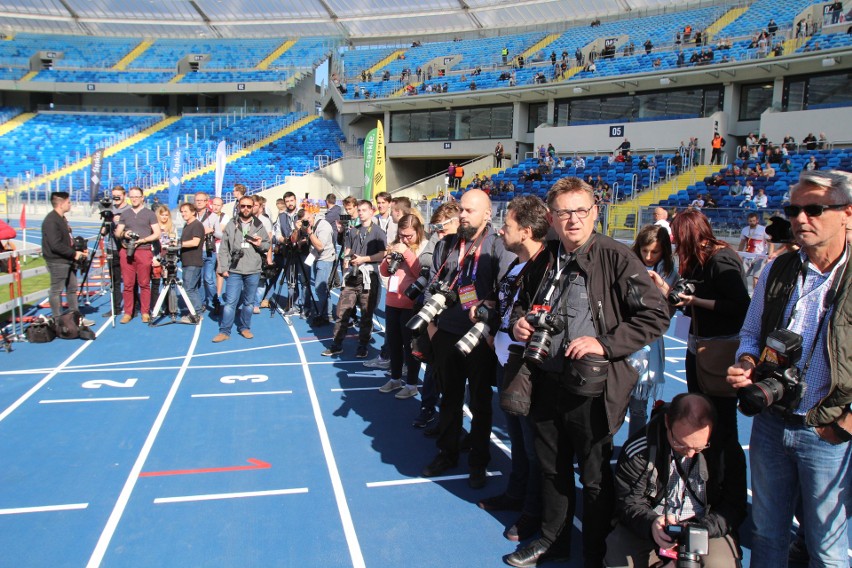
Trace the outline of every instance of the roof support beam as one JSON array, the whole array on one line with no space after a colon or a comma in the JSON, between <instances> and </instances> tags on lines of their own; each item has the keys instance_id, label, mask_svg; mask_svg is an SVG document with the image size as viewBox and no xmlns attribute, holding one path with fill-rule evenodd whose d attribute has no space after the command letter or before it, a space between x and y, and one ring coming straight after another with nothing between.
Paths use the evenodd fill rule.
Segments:
<instances>
[{"instance_id":1,"label":"roof support beam","mask_svg":"<svg viewBox=\"0 0 852 568\"><path fill-rule=\"evenodd\" d=\"M345 38L351 37L351 32L340 20L338 16L331 7L325 0L318 0L319 4L325 9L329 16L329 17Z\"/></svg>"},{"instance_id":2,"label":"roof support beam","mask_svg":"<svg viewBox=\"0 0 852 568\"><path fill-rule=\"evenodd\" d=\"M197 12L204 22L210 31L218 38L222 38L223 37L219 30L212 24L212 20L208 16L198 5L195 0L190 0L189 5Z\"/></svg>"},{"instance_id":3,"label":"roof support beam","mask_svg":"<svg viewBox=\"0 0 852 568\"><path fill-rule=\"evenodd\" d=\"M458 0L458 2L465 14L477 29L483 29L484 27L470 8L468 4L463 0Z\"/></svg>"}]
</instances>

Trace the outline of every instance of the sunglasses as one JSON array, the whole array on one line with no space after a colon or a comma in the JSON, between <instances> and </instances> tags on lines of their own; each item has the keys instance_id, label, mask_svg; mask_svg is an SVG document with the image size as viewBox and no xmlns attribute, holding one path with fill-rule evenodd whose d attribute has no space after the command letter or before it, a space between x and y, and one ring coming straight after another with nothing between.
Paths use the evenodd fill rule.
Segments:
<instances>
[{"instance_id":1,"label":"sunglasses","mask_svg":"<svg viewBox=\"0 0 852 568\"><path fill-rule=\"evenodd\" d=\"M447 219L441 222L437 223L430 224L429 228L431 231L436 232L446 230L448 225L458 219L454 216L453 218Z\"/></svg>"},{"instance_id":2,"label":"sunglasses","mask_svg":"<svg viewBox=\"0 0 852 568\"><path fill-rule=\"evenodd\" d=\"M253 205L249 204L240 204L239 207L241 209L249 209L253 208Z\"/></svg>"},{"instance_id":3,"label":"sunglasses","mask_svg":"<svg viewBox=\"0 0 852 568\"><path fill-rule=\"evenodd\" d=\"M122 197L120 196L113 196L112 199L114 201L121 201Z\"/></svg>"},{"instance_id":4,"label":"sunglasses","mask_svg":"<svg viewBox=\"0 0 852 568\"><path fill-rule=\"evenodd\" d=\"M803 211L809 217L818 217L822 215L825 210L832 210L843 209L851 204L845 203L847 204L834 204L830 205L812 204L802 206L794 205L790 205L784 206L783 210L788 219L791 219L798 216Z\"/></svg>"}]
</instances>

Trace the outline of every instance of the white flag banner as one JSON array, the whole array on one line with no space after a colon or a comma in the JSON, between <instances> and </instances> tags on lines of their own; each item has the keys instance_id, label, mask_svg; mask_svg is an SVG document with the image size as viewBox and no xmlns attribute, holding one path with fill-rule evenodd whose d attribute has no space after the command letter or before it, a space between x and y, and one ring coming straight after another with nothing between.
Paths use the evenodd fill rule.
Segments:
<instances>
[{"instance_id":1,"label":"white flag banner","mask_svg":"<svg viewBox=\"0 0 852 568\"><path fill-rule=\"evenodd\" d=\"M226 159L226 144L223 139L218 145L216 155L215 184L215 197L221 198L222 191L225 173Z\"/></svg>"}]
</instances>

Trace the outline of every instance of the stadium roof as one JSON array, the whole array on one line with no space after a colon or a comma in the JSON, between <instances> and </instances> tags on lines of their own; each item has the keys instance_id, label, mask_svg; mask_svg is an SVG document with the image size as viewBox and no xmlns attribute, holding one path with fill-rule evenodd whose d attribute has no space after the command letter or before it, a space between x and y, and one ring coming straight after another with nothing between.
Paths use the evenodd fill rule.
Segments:
<instances>
[{"instance_id":1,"label":"stadium roof","mask_svg":"<svg viewBox=\"0 0 852 568\"><path fill-rule=\"evenodd\" d=\"M144 37L288 37L327 36L354 39L461 33L535 26L553 26L570 22L625 15L633 11L679 10L698 3L673 0L279 0L0 0L0 31L9 34L25 32ZM703 0L704 4L721 2Z\"/></svg>"}]
</instances>

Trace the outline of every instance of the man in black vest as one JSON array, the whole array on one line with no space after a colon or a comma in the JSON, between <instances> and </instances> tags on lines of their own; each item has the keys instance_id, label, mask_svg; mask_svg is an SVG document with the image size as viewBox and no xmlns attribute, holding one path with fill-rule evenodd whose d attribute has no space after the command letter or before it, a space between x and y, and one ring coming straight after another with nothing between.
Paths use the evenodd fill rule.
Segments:
<instances>
[{"instance_id":1,"label":"man in black vest","mask_svg":"<svg viewBox=\"0 0 852 568\"><path fill-rule=\"evenodd\" d=\"M783 207L801 251L783 254L770 263L759 278L742 330L737 363L728 369L728 383L739 389L740 410L755 415L749 448L753 494L752 517L754 521L753 549L760 552L751 558L752 568L786 566L791 523L797 500L791 496L799 494L805 538L812 565L846 566L848 562L847 516L846 497L850 489L850 467L852 431L852 362L848 322L852 319L849 258L846 230L852 223L852 174L843 171L802 171L799 182L791 190L790 205Z\"/></svg>"},{"instance_id":2,"label":"man in black vest","mask_svg":"<svg viewBox=\"0 0 852 568\"><path fill-rule=\"evenodd\" d=\"M53 192L51 196L51 203L53 210L47 214L42 224L42 244L43 254L50 278L49 301L53 317L57 317L62 314L62 293L65 289L69 311L78 311L76 269L74 263L86 257L88 252L75 250L71 229L65 217L72 207L68 192Z\"/></svg>"}]
</instances>

